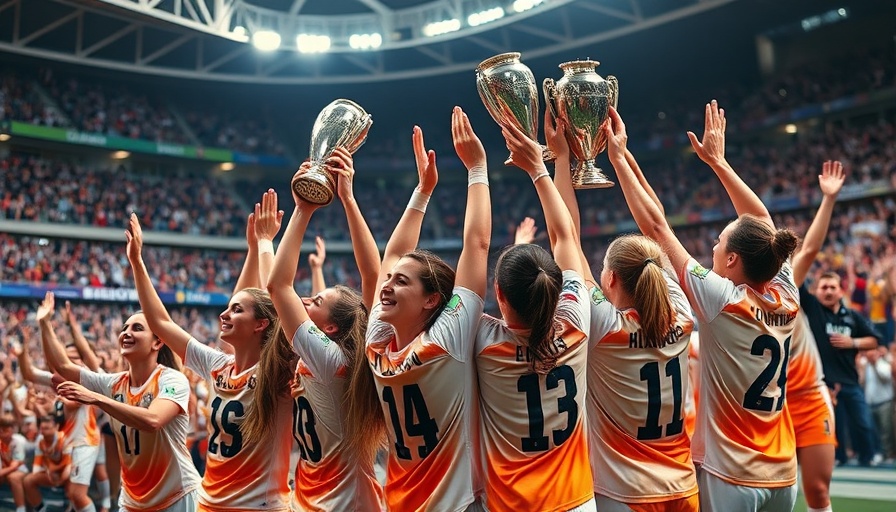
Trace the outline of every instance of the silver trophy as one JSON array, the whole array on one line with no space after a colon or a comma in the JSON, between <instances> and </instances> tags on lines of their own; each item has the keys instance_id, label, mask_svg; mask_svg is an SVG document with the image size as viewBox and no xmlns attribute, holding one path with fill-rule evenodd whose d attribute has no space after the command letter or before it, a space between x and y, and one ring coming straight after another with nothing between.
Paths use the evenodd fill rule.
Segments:
<instances>
[{"instance_id":1,"label":"silver trophy","mask_svg":"<svg viewBox=\"0 0 896 512\"><path fill-rule=\"evenodd\" d=\"M300 197L313 204L327 205L335 198L336 181L333 175L327 168L326 162L338 147L343 147L353 154L365 141L373 118L360 106L354 102L346 99L337 99L325 107L319 114L312 128L310 147L310 159L311 167L309 171L294 179L291 184L293 191Z\"/></svg>"},{"instance_id":2,"label":"silver trophy","mask_svg":"<svg viewBox=\"0 0 896 512\"><path fill-rule=\"evenodd\" d=\"M512 52L497 55L483 61L476 67L476 83L479 94L491 117L499 124L509 122L517 127L531 139L537 141L539 109L537 88L533 74L529 68L520 61L520 53ZM554 161L554 155L542 144L543 157L545 161ZM511 165L511 158L507 158L505 165Z\"/></svg>"},{"instance_id":3,"label":"silver trophy","mask_svg":"<svg viewBox=\"0 0 896 512\"><path fill-rule=\"evenodd\" d=\"M577 165L572 173L573 187L577 189L606 188L614 185L593 162L597 155L606 149L607 143L604 127L609 120L609 106L617 107L618 98L618 82L614 76L608 76L605 80L594 71L600 62L587 60L562 63L559 67L564 71L564 76L556 82L549 78L544 80L543 85L545 99L555 118L561 121L565 126L565 136L571 152L577 161Z\"/></svg>"}]
</instances>

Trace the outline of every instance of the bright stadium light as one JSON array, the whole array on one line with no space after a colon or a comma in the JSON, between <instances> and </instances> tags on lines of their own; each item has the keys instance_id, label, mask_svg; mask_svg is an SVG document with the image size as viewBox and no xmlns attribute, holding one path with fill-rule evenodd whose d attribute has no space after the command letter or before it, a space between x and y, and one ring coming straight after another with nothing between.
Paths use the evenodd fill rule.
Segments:
<instances>
[{"instance_id":1,"label":"bright stadium light","mask_svg":"<svg viewBox=\"0 0 896 512\"><path fill-rule=\"evenodd\" d=\"M494 21L501 18L506 14L502 6L493 8L474 13L469 15L467 20L469 25L473 27Z\"/></svg>"},{"instance_id":2,"label":"bright stadium light","mask_svg":"<svg viewBox=\"0 0 896 512\"><path fill-rule=\"evenodd\" d=\"M323 53L329 50L331 43L330 36L309 34L299 34L296 38L296 46L300 53Z\"/></svg>"},{"instance_id":3,"label":"bright stadium light","mask_svg":"<svg viewBox=\"0 0 896 512\"><path fill-rule=\"evenodd\" d=\"M461 21L455 18L427 24L423 27L422 32L425 36L432 37L456 31L461 28Z\"/></svg>"},{"instance_id":4,"label":"bright stadium light","mask_svg":"<svg viewBox=\"0 0 896 512\"><path fill-rule=\"evenodd\" d=\"M515 0L512 5L513 10L518 13L523 12L529 10L542 3L545 0Z\"/></svg>"},{"instance_id":5,"label":"bright stadium light","mask_svg":"<svg viewBox=\"0 0 896 512\"><path fill-rule=\"evenodd\" d=\"M3 142L7 141L11 139L11 135L6 133L0 133L0 142Z\"/></svg>"},{"instance_id":6,"label":"bright stadium light","mask_svg":"<svg viewBox=\"0 0 896 512\"><path fill-rule=\"evenodd\" d=\"M112 153L111 157L116 160L123 160L129 158L131 154L128 151L120 150Z\"/></svg>"},{"instance_id":7,"label":"bright stadium light","mask_svg":"<svg viewBox=\"0 0 896 512\"><path fill-rule=\"evenodd\" d=\"M227 172L233 170L235 167L234 163L230 162L224 162L220 164L220 168L222 171Z\"/></svg>"},{"instance_id":8,"label":"bright stadium light","mask_svg":"<svg viewBox=\"0 0 896 512\"><path fill-rule=\"evenodd\" d=\"M273 51L279 48L281 43L281 36L276 32L268 30L260 30L252 34L252 42L256 49L263 51Z\"/></svg>"},{"instance_id":9,"label":"bright stadium light","mask_svg":"<svg viewBox=\"0 0 896 512\"><path fill-rule=\"evenodd\" d=\"M372 34L354 34L349 37L349 46L354 49L363 50L369 50L379 48L383 43L382 35L378 33L374 33Z\"/></svg>"},{"instance_id":10,"label":"bright stadium light","mask_svg":"<svg viewBox=\"0 0 896 512\"><path fill-rule=\"evenodd\" d=\"M248 33L246 28L242 26L237 26L233 28L232 33L235 37L244 42L246 42L249 40Z\"/></svg>"},{"instance_id":11,"label":"bright stadium light","mask_svg":"<svg viewBox=\"0 0 896 512\"><path fill-rule=\"evenodd\" d=\"M785 126L785 132L789 134L794 134L798 132L798 128L797 125L790 123Z\"/></svg>"}]
</instances>

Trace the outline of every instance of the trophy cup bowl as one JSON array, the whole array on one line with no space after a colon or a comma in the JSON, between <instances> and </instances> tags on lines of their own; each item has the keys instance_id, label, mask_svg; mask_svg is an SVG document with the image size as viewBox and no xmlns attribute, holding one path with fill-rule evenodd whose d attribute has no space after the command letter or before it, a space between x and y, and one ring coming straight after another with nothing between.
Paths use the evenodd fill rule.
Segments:
<instances>
[{"instance_id":1,"label":"trophy cup bowl","mask_svg":"<svg viewBox=\"0 0 896 512\"><path fill-rule=\"evenodd\" d=\"M585 60L562 63L559 67L564 71L564 76L556 82L549 78L544 80L543 85L546 102L555 117L565 124L565 136L572 154L578 162L572 173L573 186L577 189L606 188L614 185L595 164L594 160L598 154L606 149L607 142L604 127L609 120L609 106L616 107L618 100L618 82L614 76L609 76L605 79L599 76L595 70L599 63L595 61Z\"/></svg>"},{"instance_id":2,"label":"trophy cup bowl","mask_svg":"<svg viewBox=\"0 0 896 512\"><path fill-rule=\"evenodd\" d=\"M476 67L476 82L478 91L483 103L491 116L498 124L509 122L518 128L532 140L537 142L539 108L538 101L538 93L533 73L527 66L520 61L520 53L512 52L497 55L483 61ZM542 144L543 160L552 161L556 157ZM512 164L509 156L504 165Z\"/></svg>"},{"instance_id":3,"label":"trophy cup bowl","mask_svg":"<svg viewBox=\"0 0 896 512\"><path fill-rule=\"evenodd\" d=\"M365 141L373 119L358 103L345 99L337 99L322 109L312 127L310 147L310 170L298 177L294 178L291 184L292 189L299 197L313 204L327 205L335 198L336 179L327 167L326 163L337 147L344 147L353 154Z\"/></svg>"}]
</instances>

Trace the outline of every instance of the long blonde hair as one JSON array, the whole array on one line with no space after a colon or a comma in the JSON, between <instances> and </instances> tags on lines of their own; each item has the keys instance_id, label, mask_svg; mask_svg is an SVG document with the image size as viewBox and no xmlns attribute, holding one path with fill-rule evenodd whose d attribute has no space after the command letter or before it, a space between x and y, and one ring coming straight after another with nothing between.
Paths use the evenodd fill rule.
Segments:
<instances>
[{"instance_id":1,"label":"long blonde hair","mask_svg":"<svg viewBox=\"0 0 896 512\"><path fill-rule=\"evenodd\" d=\"M669 289L664 276L662 266L663 253L660 248L653 240L641 235L627 235L615 239L607 249L605 268L613 272L619 277L623 291L631 298L639 315L641 331L646 340L660 340L669 333L674 321L674 312L669 296Z\"/></svg>"},{"instance_id":2,"label":"long blonde hair","mask_svg":"<svg viewBox=\"0 0 896 512\"><path fill-rule=\"evenodd\" d=\"M270 321L262 334L260 359L255 373L256 385L254 398L240 427L242 434L255 442L263 442L270 434L277 417L278 400L289 392L289 387L295 356L289 340L283 332L271 298L267 291L256 288L248 288L241 290L253 297L253 312L256 319L266 319Z\"/></svg>"}]
</instances>

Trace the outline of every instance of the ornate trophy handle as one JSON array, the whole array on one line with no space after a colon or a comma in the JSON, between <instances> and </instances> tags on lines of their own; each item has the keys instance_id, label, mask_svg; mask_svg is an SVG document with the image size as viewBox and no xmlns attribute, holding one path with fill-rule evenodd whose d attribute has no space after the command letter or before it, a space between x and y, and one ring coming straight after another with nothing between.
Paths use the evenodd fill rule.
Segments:
<instances>
[{"instance_id":1,"label":"ornate trophy handle","mask_svg":"<svg viewBox=\"0 0 896 512\"><path fill-rule=\"evenodd\" d=\"M608 75L606 80L609 84L610 88L610 96L609 100L614 108L618 108L618 102L619 90L618 81L616 77L612 75Z\"/></svg>"},{"instance_id":2,"label":"ornate trophy handle","mask_svg":"<svg viewBox=\"0 0 896 512\"><path fill-rule=\"evenodd\" d=\"M552 117L556 120L558 119L558 115L555 103L556 99L556 85L554 80L550 78L546 78L543 82L543 90L545 98L545 102L547 107L551 112Z\"/></svg>"}]
</instances>

